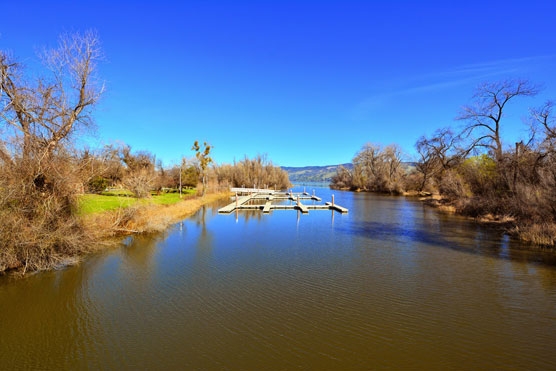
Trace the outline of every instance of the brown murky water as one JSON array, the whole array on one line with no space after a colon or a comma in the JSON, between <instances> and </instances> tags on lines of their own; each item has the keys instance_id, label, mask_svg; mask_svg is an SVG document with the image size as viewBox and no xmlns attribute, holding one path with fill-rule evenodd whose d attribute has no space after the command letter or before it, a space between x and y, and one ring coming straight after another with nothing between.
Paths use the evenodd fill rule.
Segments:
<instances>
[{"instance_id":1,"label":"brown murky water","mask_svg":"<svg viewBox=\"0 0 556 371\"><path fill-rule=\"evenodd\" d=\"M443 368L473 369L480 368L556 369L556 254L519 250L517 244L496 231L450 215L445 215L408 199L334 191L337 203L351 210L346 216L318 210L298 217L296 211L276 211L269 215L260 214L218 215L215 208L206 208L163 234L129 239L122 247L97 254L79 265L54 272L40 273L22 280L0 279L0 364L2 368L79 369L83 368L284 369ZM316 192L328 201L330 191L322 187Z\"/></svg>"}]
</instances>

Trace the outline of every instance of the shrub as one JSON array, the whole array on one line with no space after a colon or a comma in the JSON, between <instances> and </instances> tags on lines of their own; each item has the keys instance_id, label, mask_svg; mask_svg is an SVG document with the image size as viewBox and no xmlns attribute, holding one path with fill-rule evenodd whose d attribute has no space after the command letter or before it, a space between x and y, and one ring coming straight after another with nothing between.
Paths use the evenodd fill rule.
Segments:
<instances>
[{"instance_id":1,"label":"shrub","mask_svg":"<svg viewBox=\"0 0 556 371\"><path fill-rule=\"evenodd\" d=\"M269 161L265 155L259 155L252 159L245 157L242 161L229 165L214 166L213 173L208 176L215 178L218 183L224 185L231 185L237 187L264 187L282 189L287 189L290 185L289 177L287 172L278 166L274 166L271 161Z\"/></svg>"},{"instance_id":2,"label":"shrub","mask_svg":"<svg viewBox=\"0 0 556 371\"><path fill-rule=\"evenodd\" d=\"M99 193L105 190L110 185L110 181L107 179L100 176L95 176L89 181L88 185L88 189L90 192Z\"/></svg>"},{"instance_id":3,"label":"shrub","mask_svg":"<svg viewBox=\"0 0 556 371\"><path fill-rule=\"evenodd\" d=\"M142 198L150 196L150 192L153 187L154 182L155 178L152 170L147 168L142 168L144 169L139 169L128 172L124 178L123 183L127 189L134 193L137 198Z\"/></svg>"},{"instance_id":4,"label":"shrub","mask_svg":"<svg viewBox=\"0 0 556 371\"><path fill-rule=\"evenodd\" d=\"M453 170L448 170L440 180L439 185L439 192L443 195L452 198L462 198L471 196L471 192L468 185L463 178L457 171Z\"/></svg>"},{"instance_id":5,"label":"shrub","mask_svg":"<svg viewBox=\"0 0 556 371\"><path fill-rule=\"evenodd\" d=\"M40 165L34 161L26 161L17 157L11 164L0 167L0 233L2 244L0 251L0 272L12 268L23 268L23 271L48 268L63 263L65 259L88 249L91 243L73 212L76 208L76 189L75 185L78 181L76 168L69 157L65 155L54 154L42 161Z\"/></svg>"}]
</instances>

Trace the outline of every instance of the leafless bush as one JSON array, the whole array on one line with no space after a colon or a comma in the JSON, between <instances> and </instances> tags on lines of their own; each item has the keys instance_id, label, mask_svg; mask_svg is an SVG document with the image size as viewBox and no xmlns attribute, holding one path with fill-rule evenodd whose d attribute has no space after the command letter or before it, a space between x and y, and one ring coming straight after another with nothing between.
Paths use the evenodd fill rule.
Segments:
<instances>
[{"instance_id":1,"label":"leafless bush","mask_svg":"<svg viewBox=\"0 0 556 371\"><path fill-rule=\"evenodd\" d=\"M232 165L227 164L213 167L213 170L219 183L237 187L264 187L280 189L287 189L290 185L289 178L287 172L279 167L272 164L265 155L259 155L252 159L245 157L243 160Z\"/></svg>"},{"instance_id":2,"label":"leafless bush","mask_svg":"<svg viewBox=\"0 0 556 371\"><path fill-rule=\"evenodd\" d=\"M346 188L380 192L395 193L402 193L404 190L404 179L406 175L401 162L401 150L395 145L390 145L385 147L375 144L365 144L362 148L355 156L353 160L353 170L350 171L344 168L338 168L337 173L332 180L332 187L337 188Z\"/></svg>"},{"instance_id":3,"label":"leafless bush","mask_svg":"<svg viewBox=\"0 0 556 371\"><path fill-rule=\"evenodd\" d=\"M450 170L445 172L439 184L439 188L440 194L444 195L448 197L458 199L456 198L470 197L472 194L467 183L466 183L464 179L456 170Z\"/></svg>"},{"instance_id":4,"label":"leafless bush","mask_svg":"<svg viewBox=\"0 0 556 371\"><path fill-rule=\"evenodd\" d=\"M90 247L90 240L84 232L74 213L76 206L76 195L79 190L79 179L77 169L69 155L53 153L48 162L41 163L40 170L35 162L17 158L12 161L11 166L0 166L0 217L2 221L0 225L0 240L2 244L0 251L0 271L12 268L23 268L24 271L41 269L62 263L63 259L86 250Z\"/></svg>"},{"instance_id":5,"label":"leafless bush","mask_svg":"<svg viewBox=\"0 0 556 371\"><path fill-rule=\"evenodd\" d=\"M150 192L153 188L155 183L155 178L152 169L140 169L129 170L128 172L124 177L122 182L126 189L130 190L138 198L144 198L149 196Z\"/></svg>"},{"instance_id":6,"label":"leafless bush","mask_svg":"<svg viewBox=\"0 0 556 371\"><path fill-rule=\"evenodd\" d=\"M132 153L130 146L121 148L121 158L126 166L125 174L122 180L124 187L134 193L136 197L141 198L150 196L150 192L154 187L156 179L155 168L155 156L146 151L140 151Z\"/></svg>"},{"instance_id":7,"label":"leafless bush","mask_svg":"<svg viewBox=\"0 0 556 371\"><path fill-rule=\"evenodd\" d=\"M336 189L349 189L353 186L352 172L348 169L343 166L339 166L336 173L332 178L331 182Z\"/></svg>"},{"instance_id":8,"label":"leafless bush","mask_svg":"<svg viewBox=\"0 0 556 371\"><path fill-rule=\"evenodd\" d=\"M425 180L425 176L420 172L415 170L416 171L412 171L405 176L404 179L403 189L410 192L417 194L424 192L432 193L437 191L436 183L433 177L426 179Z\"/></svg>"},{"instance_id":9,"label":"leafless bush","mask_svg":"<svg viewBox=\"0 0 556 371\"><path fill-rule=\"evenodd\" d=\"M77 157L77 164L80 170L80 176L87 191L95 192L101 190L93 184L105 183L109 186L113 186L122 182L126 168L120 156L120 148L112 145L107 145L100 149L96 150L85 148Z\"/></svg>"}]
</instances>

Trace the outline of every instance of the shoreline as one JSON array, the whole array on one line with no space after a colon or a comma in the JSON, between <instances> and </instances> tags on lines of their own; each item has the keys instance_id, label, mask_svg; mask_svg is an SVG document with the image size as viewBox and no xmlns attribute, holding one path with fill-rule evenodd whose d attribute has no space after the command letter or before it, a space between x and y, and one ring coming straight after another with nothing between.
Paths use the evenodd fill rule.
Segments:
<instances>
[{"instance_id":1,"label":"shoreline","mask_svg":"<svg viewBox=\"0 0 556 371\"><path fill-rule=\"evenodd\" d=\"M121 243L121 237L139 234L159 232L163 231L172 225L194 214L204 206L216 201L229 198L231 194L227 192L219 192L217 193L210 193L200 197L195 196L186 198L176 203L167 205L161 204L138 205L81 216L78 219L83 229L85 238L82 243L88 246L78 253L56 256L53 263L40 269L29 270L23 265L12 267L0 272L0 276L14 276L25 277L31 274L59 269L77 264L91 255L116 246Z\"/></svg>"},{"instance_id":2,"label":"shoreline","mask_svg":"<svg viewBox=\"0 0 556 371\"><path fill-rule=\"evenodd\" d=\"M555 244L556 236L555 237L556 230L551 230L551 226L546 226L539 224L520 225L514 218L506 215L496 215L488 214L477 217L467 215L458 210L457 200L451 200L445 197L428 192L408 191L397 194L358 190L352 190L348 188L335 188L331 186L330 189L352 192L362 192L404 197L415 199L430 207L434 208L440 211L467 218L481 224L499 228L505 233L524 244L528 245L529 249L544 249L550 251L556 252Z\"/></svg>"},{"instance_id":3,"label":"shoreline","mask_svg":"<svg viewBox=\"0 0 556 371\"><path fill-rule=\"evenodd\" d=\"M98 240L136 234L158 232L165 230L171 225L195 213L202 207L208 204L222 199L229 198L231 194L228 192L218 192L199 197L189 197L176 203L168 205L158 204L154 204L135 206L88 215L82 218L83 225L87 233L91 234Z\"/></svg>"}]
</instances>

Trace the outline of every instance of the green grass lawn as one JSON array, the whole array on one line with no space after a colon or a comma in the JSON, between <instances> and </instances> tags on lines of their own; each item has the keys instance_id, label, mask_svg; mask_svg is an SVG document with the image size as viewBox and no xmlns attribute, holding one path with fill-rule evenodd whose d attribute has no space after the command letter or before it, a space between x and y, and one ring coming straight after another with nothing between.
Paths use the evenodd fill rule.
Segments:
<instances>
[{"instance_id":1,"label":"green grass lawn","mask_svg":"<svg viewBox=\"0 0 556 371\"><path fill-rule=\"evenodd\" d=\"M179 193L163 193L159 195L153 195L150 201L155 204L163 204L167 205L176 203L180 200ZM197 191L193 189L182 190L183 197L184 196L191 194L193 194Z\"/></svg>"},{"instance_id":2,"label":"green grass lawn","mask_svg":"<svg viewBox=\"0 0 556 371\"><path fill-rule=\"evenodd\" d=\"M170 205L180 201L179 193L163 193L159 195L154 195L150 198L143 199L141 200L134 197L119 196L116 194L126 194L119 191L114 191L116 195L112 195L108 192L103 192L103 194L85 194L80 196L79 199L78 214L83 215L117 209L121 207L124 208L128 207L137 203ZM184 195L194 194L197 191L193 189L183 190Z\"/></svg>"},{"instance_id":3,"label":"green grass lawn","mask_svg":"<svg viewBox=\"0 0 556 371\"><path fill-rule=\"evenodd\" d=\"M109 191L104 191L100 193L101 195L110 196L134 196L134 194L130 191L123 189L117 189Z\"/></svg>"}]
</instances>

